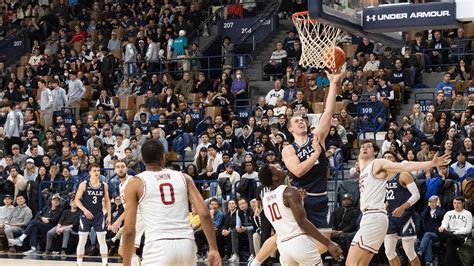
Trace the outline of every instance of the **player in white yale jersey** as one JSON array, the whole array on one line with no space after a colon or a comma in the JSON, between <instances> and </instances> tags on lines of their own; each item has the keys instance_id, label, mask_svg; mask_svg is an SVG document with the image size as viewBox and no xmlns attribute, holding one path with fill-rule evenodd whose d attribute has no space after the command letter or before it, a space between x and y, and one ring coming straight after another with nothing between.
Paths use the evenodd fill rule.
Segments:
<instances>
[{"instance_id":1,"label":"player in white yale jersey","mask_svg":"<svg viewBox=\"0 0 474 266\"><path fill-rule=\"evenodd\" d=\"M125 188L132 177L127 175L128 169L127 165L122 161L118 161L115 165L115 171L120 181L119 187L120 195L124 208L126 207L125 200ZM137 212L136 229L136 235L134 243L135 245L135 250L139 248L141 243L141 239L144 232L144 225L139 212ZM125 215L124 213L107 229L117 234L118 239L122 232L118 232L123 230L122 224L124 220ZM140 259L136 254L132 254L132 266L136 266L140 265ZM123 248L123 234L122 236L118 252L121 257L123 253L122 246Z\"/></svg>"},{"instance_id":2,"label":"player in white yale jersey","mask_svg":"<svg viewBox=\"0 0 474 266\"><path fill-rule=\"evenodd\" d=\"M131 179L125 190L125 219L123 245L123 258L125 266L130 266L134 249L135 231L137 212L139 208L145 227L145 233L146 239L143 254L142 266L154 265L196 265L196 247L193 231L188 221L189 207L189 201L195 207L200 218L202 227L209 245L208 265L221 265L220 257L218 252L214 228L210 214L204 202L191 177L180 172L164 168L165 162L165 155L163 146L157 139L150 139L143 144L141 150L143 160L146 166L146 171Z\"/></svg>"},{"instance_id":3,"label":"player in white yale jersey","mask_svg":"<svg viewBox=\"0 0 474 266\"><path fill-rule=\"evenodd\" d=\"M436 154L431 161L425 162L408 162L396 163L383 159L375 159L379 151L379 148L374 140L364 140L361 143L358 161L360 166L361 172L359 180L360 200L360 208L363 214L360 224L360 228L354 237L347 258L346 265L369 265L373 255L377 253L384 240L388 227L388 219L386 213L384 204L386 192L386 185L388 176L388 172L398 172L402 170L407 172L420 170L448 164L450 160L448 155L444 155L440 157Z\"/></svg>"},{"instance_id":4,"label":"player in white yale jersey","mask_svg":"<svg viewBox=\"0 0 474 266\"><path fill-rule=\"evenodd\" d=\"M283 265L306 265L310 266L319 265L323 265L318 249L316 240L326 246L333 257L337 260L341 260L342 249L335 243L326 238L307 218L302 199L301 194L298 189L284 185L286 174L282 171L273 165L265 164L259 171L259 179L261 183L270 189L264 192L262 198L262 202L264 213L271 223L276 232L276 241L278 249L280 253L280 263Z\"/></svg>"}]
</instances>

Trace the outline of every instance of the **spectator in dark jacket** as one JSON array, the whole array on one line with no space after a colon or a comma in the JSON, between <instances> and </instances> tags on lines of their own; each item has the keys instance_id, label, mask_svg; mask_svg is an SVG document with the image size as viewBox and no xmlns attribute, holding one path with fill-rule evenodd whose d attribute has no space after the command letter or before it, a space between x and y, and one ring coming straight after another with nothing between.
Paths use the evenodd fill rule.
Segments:
<instances>
[{"instance_id":1,"label":"spectator in dark jacket","mask_svg":"<svg viewBox=\"0 0 474 266\"><path fill-rule=\"evenodd\" d=\"M103 86L109 91L110 95L115 96L115 94L113 84L113 78L115 70L115 59L113 55L109 53L109 49L105 47L101 49L104 56L104 57L102 61L100 71L102 76L103 82Z\"/></svg>"},{"instance_id":2,"label":"spectator in dark jacket","mask_svg":"<svg viewBox=\"0 0 474 266\"><path fill-rule=\"evenodd\" d=\"M52 197L51 202L51 206L46 206L37 214L35 218L28 226L20 237L10 240L13 245L18 246L22 246L25 239L29 237L30 241L30 245L31 249L23 254L27 255L33 255L38 253L36 249L37 245L38 234L41 234L43 238L47 238L46 237L47 232L57 225L63 211L63 208L59 206L60 200L58 193Z\"/></svg>"},{"instance_id":3,"label":"spectator in dark jacket","mask_svg":"<svg viewBox=\"0 0 474 266\"><path fill-rule=\"evenodd\" d=\"M434 195L429 198L429 204L424 210L421 215L423 224L424 232L419 248L418 252L417 252L420 257L423 256L426 263L433 263L432 248L432 244L437 241L438 241L439 237L438 232L438 228L441 224L445 211L444 209L440 207L439 197Z\"/></svg>"},{"instance_id":4,"label":"spectator in dark jacket","mask_svg":"<svg viewBox=\"0 0 474 266\"><path fill-rule=\"evenodd\" d=\"M45 255L50 255L52 246L53 240L56 236L62 236L62 248L61 255L66 255L66 251L68 244L70 235L73 230L77 230L79 223L79 218L81 213L78 209L74 201L75 200L70 200L71 209L65 210L62 214L57 225L47 232L47 237Z\"/></svg>"},{"instance_id":5,"label":"spectator in dark jacket","mask_svg":"<svg viewBox=\"0 0 474 266\"><path fill-rule=\"evenodd\" d=\"M390 70L392 70L394 67L395 60L398 59L393 55L393 51L391 47L386 47L384 53L384 55L382 59L380 64L380 68L385 69L385 71Z\"/></svg>"},{"instance_id":6,"label":"spectator in dark jacket","mask_svg":"<svg viewBox=\"0 0 474 266\"><path fill-rule=\"evenodd\" d=\"M334 211L332 215L330 223L332 226L331 240L336 242L343 248L344 252L347 252L349 248L351 238L354 236L351 234L357 232L357 226L356 222L358 217L360 214L360 210L354 207L352 198L350 194L344 194L342 200L342 206Z\"/></svg>"},{"instance_id":7,"label":"spectator in dark jacket","mask_svg":"<svg viewBox=\"0 0 474 266\"><path fill-rule=\"evenodd\" d=\"M358 46L355 53L359 59L365 57L369 58L368 57L368 56L371 52L372 54L374 49L374 44L370 42L369 38L363 36L362 41Z\"/></svg>"},{"instance_id":8,"label":"spectator in dark jacket","mask_svg":"<svg viewBox=\"0 0 474 266\"><path fill-rule=\"evenodd\" d=\"M441 35L441 31L435 31L433 34L434 37L432 41L429 46L430 51L429 52L428 60L427 64L432 66L436 64L439 65L444 64L447 60L448 53L448 49L445 49L449 47L449 46L446 40L443 39ZM439 66L436 70L438 72L442 71L440 67ZM430 72L432 67L428 67L428 72Z\"/></svg>"}]
</instances>

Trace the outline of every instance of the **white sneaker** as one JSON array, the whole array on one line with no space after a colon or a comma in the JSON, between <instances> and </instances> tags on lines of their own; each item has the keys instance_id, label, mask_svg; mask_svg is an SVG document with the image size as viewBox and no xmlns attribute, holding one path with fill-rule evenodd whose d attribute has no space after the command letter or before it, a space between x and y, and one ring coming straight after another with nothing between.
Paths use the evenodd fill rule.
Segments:
<instances>
[{"instance_id":1,"label":"white sneaker","mask_svg":"<svg viewBox=\"0 0 474 266\"><path fill-rule=\"evenodd\" d=\"M239 256L237 256L239 255L234 253L228 261L229 262L239 262L240 260Z\"/></svg>"},{"instance_id":2,"label":"white sneaker","mask_svg":"<svg viewBox=\"0 0 474 266\"><path fill-rule=\"evenodd\" d=\"M192 151L193 150L189 147L186 147L184 150L188 152Z\"/></svg>"},{"instance_id":3,"label":"white sneaker","mask_svg":"<svg viewBox=\"0 0 474 266\"><path fill-rule=\"evenodd\" d=\"M37 254L37 250L35 249L31 249L27 251L22 253L24 254L22 255L32 255Z\"/></svg>"},{"instance_id":4,"label":"white sneaker","mask_svg":"<svg viewBox=\"0 0 474 266\"><path fill-rule=\"evenodd\" d=\"M16 246L22 246L23 244L23 240L22 242L19 238L16 238L12 239L8 239L8 242L13 245Z\"/></svg>"},{"instance_id":5,"label":"white sneaker","mask_svg":"<svg viewBox=\"0 0 474 266\"><path fill-rule=\"evenodd\" d=\"M247 262L249 262L253 261L255 257L254 256L252 253L248 258Z\"/></svg>"}]
</instances>

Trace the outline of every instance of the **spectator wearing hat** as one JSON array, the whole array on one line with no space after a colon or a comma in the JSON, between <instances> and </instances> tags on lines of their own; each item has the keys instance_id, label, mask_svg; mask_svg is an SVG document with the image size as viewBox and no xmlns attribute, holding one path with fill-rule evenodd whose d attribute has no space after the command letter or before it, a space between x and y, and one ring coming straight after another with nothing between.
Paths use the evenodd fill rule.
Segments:
<instances>
[{"instance_id":1,"label":"spectator wearing hat","mask_svg":"<svg viewBox=\"0 0 474 266\"><path fill-rule=\"evenodd\" d=\"M114 96L115 94L113 86L113 76L115 72L115 58L110 52L109 54L109 50L107 47L103 47L101 50L104 57L103 57L100 69L100 72L102 76L103 84L104 88L110 93L110 95Z\"/></svg>"},{"instance_id":2,"label":"spectator wearing hat","mask_svg":"<svg viewBox=\"0 0 474 266\"><path fill-rule=\"evenodd\" d=\"M29 224L20 237L7 240L15 246L22 246L25 239L29 236L30 242L30 250L24 253L24 255L32 255L37 254L37 244L38 236L45 238L48 231L57 225L63 211L62 207L60 205L60 196L56 193L51 200L51 205L44 207L41 211L37 213L33 221Z\"/></svg>"},{"instance_id":3,"label":"spectator wearing hat","mask_svg":"<svg viewBox=\"0 0 474 266\"><path fill-rule=\"evenodd\" d=\"M19 194L16 199L17 204L14 208L11 204L10 206L13 207L11 211L4 221L0 222L0 235L4 235L6 241L1 243L4 248L5 246L5 242L10 242L7 240L13 240L15 235L22 233L23 229L26 227L33 217L31 209L26 205L26 200L24 194ZM10 243L8 243L9 249L9 253L16 253L14 246ZM10 203L12 200L11 195L5 195L5 198L10 198ZM0 208L0 213L2 208L6 207L4 206Z\"/></svg>"},{"instance_id":4,"label":"spectator wearing hat","mask_svg":"<svg viewBox=\"0 0 474 266\"><path fill-rule=\"evenodd\" d=\"M0 207L0 229L4 228L5 222L7 222L9 217L15 208L12 204L13 203L13 199L11 195L7 194L5 194L3 198L3 203L4 205Z\"/></svg>"},{"instance_id":5,"label":"spectator wearing hat","mask_svg":"<svg viewBox=\"0 0 474 266\"><path fill-rule=\"evenodd\" d=\"M353 206L353 200L350 194L344 194L342 198L342 205L333 212L330 223L332 226L331 240L337 242L343 249L345 253L348 251L350 243L357 230L357 219L361 213L359 209Z\"/></svg>"},{"instance_id":6,"label":"spectator wearing hat","mask_svg":"<svg viewBox=\"0 0 474 266\"><path fill-rule=\"evenodd\" d=\"M24 170L24 177L26 180L27 181L34 181L36 178L38 174L38 168L35 164L35 161L31 158L30 158L26 160L26 166Z\"/></svg>"},{"instance_id":7,"label":"spectator wearing hat","mask_svg":"<svg viewBox=\"0 0 474 266\"><path fill-rule=\"evenodd\" d=\"M12 154L13 163L17 165L20 169L24 169L25 167L26 161L28 158L28 156L24 154L22 154L20 150L20 146L17 144L13 144L15 145L12 145Z\"/></svg>"},{"instance_id":8,"label":"spectator wearing hat","mask_svg":"<svg viewBox=\"0 0 474 266\"><path fill-rule=\"evenodd\" d=\"M265 153L264 158L265 156L266 163L273 164L279 163L277 162L277 158L275 152L271 150L270 150L266 152Z\"/></svg>"},{"instance_id":9,"label":"spectator wearing hat","mask_svg":"<svg viewBox=\"0 0 474 266\"><path fill-rule=\"evenodd\" d=\"M119 39L118 40L117 32L113 31L112 31L111 35L111 39L108 41L107 48L108 50L113 52L114 50L121 49L121 43Z\"/></svg>"},{"instance_id":10,"label":"spectator wearing hat","mask_svg":"<svg viewBox=\"0 0 474 266\"><path fill-rule=\"evenodd\" d=\"M297 90L295 86L295 80L294 78L290 78L288 81L288 84L286 84L287 88L284 92L284 94L283 99L288 103L292 103L295 99L296 101L296 96ZM275 100L275 104L272 105L276 105L276 101Z\"/></svg>"}]
</instances>

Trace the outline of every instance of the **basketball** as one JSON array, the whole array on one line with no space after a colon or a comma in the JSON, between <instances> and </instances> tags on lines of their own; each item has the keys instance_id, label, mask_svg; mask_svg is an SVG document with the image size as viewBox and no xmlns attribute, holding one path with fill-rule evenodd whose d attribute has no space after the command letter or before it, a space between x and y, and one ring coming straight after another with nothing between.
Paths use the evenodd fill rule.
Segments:
<instances>
[{"instance_id":1,"label":"basketball","mask_svg":"<svg viewBox=\"0 0 474 266\"><path fill-rule=\"evenodd\" d=\"M333 72L339 72L339 71L345 62L346 58L345 52L340 48L340 47L336 46L334 48L330 47L324 50L323 53L323 62L325 67L329 69Z\"/></svg>"}]
</instances>

